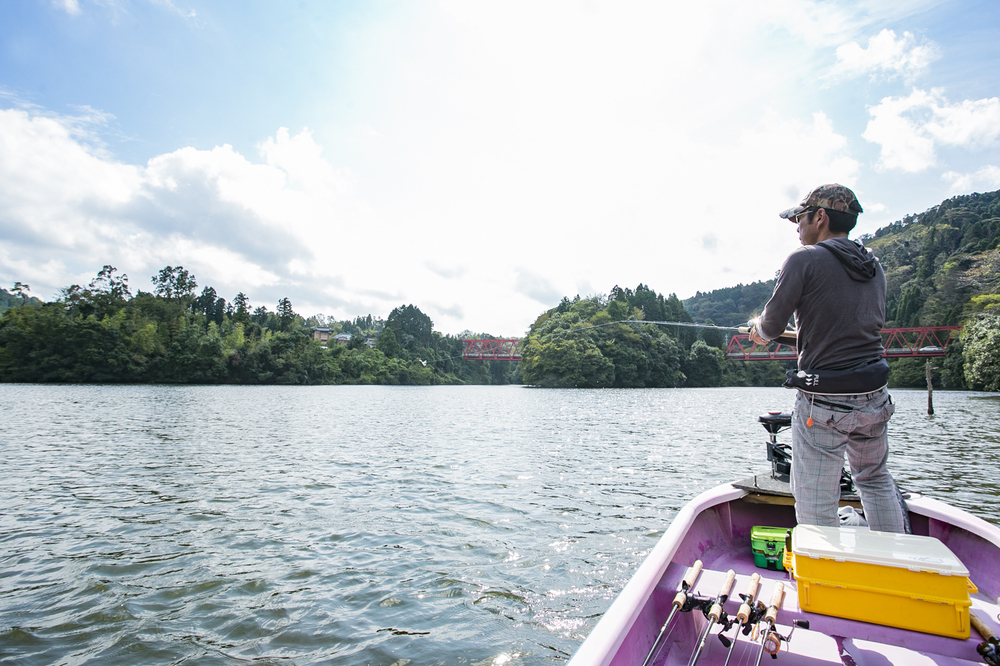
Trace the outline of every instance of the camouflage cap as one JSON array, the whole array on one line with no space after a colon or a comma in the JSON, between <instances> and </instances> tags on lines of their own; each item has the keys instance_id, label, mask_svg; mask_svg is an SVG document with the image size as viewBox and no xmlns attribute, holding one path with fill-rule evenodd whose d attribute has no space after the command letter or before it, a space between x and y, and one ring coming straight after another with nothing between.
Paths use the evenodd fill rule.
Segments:
<instances>
[{"instance_id":1,"label":"camouflage cap","mask_svg":"<svg viewBox=\"0 0 1000 666\"><path fill-rule=\"evenodd\" d=\"M852 190L842 185L834 183L818 186L808 193L799 205L779 213L780 217L794 221L794 216L801 213L810 208L825 208L855 215L864 211Z\"/></svg>"}]
</instances>

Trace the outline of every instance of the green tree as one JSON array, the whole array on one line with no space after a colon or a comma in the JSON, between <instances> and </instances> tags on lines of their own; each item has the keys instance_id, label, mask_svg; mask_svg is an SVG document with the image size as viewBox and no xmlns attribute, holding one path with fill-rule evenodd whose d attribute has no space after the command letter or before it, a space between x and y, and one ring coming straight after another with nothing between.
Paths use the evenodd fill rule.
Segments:
<instances>
[{"instance_id":1,"label":"green tree","mask_svg":"<svg viewBox=\"0 0 1000 666\"><path fill-rule=\"evenodd\" d=\"M167 299L181 299L193 296L194 291L197 286L194 275L190 273L181 266L176 267L166 266L156 275L151 278L154 288L154 293Z\"/></svg>"},{"instance_id":2,"label":"green tree","mask_svg":"<svg viewBox=\"0 0 1000 666\"><path fill-rule=\"evenodd\" d=\"M396 358L402 353L403 349L398 341L393 328L387 327L379 337L375 348L388 358Z\"/></svg>"},{"instance_id":3,"label":"green tree","mask_svg":"<svg viewBox=\"0 0 1000 666\"><path fill-rule=\"evenodd\" d=\"M243 292L239 292L233 300L232 304L234 308L233 313L233 320L245 325L250 322L250 303L248 298Z\"/></svg>"},{"instance_id":4,"label":"green tree","mask_svg":"<svg viewBox=\"0 0 1000 666\"><path fill-rule=\"evenodd\" d=\"M716 325L710 317L705 322L706 328L701 329L701 337L708 346L724 350L725 348L725 339L721 331L716 328L710 328Z\"/></svg>"},{"instance_id":5,"label":"green tree","mask_svg":"<svg viewBox=\"0 0 1000 666\"><path fill-rule=\"evenodd\" d=\"M1000 315L985 312L967 320L962 332L962 339L965 357L964 371L965 381L968 386L975 390L1000 391Z\"/></svg>"},{"instance_id":6,"label":"green tree","mask_svg":"<svg viewBox=\"0 0 1000 666\"><path fill-rule=\"evenodd\" d=\"M95 278L88 286L93 292L100 293L105 293L113 299L124 301L130 299L132 295L128 284L128 278L127 274L115 275L117 269L110 265L104 265Z\"/></svg>"},{"instance_id":7,"label":"green tree","mask_svg":"<svg viewBox=\"0 0 1000 666\"><path fill-rule=\"evenodd\" d=\"M280 329L284 331L289 331L297 316L293 310L291 302L287 296L278 301L276 313L278 317Z\"/></svg>"},{"instance_id":8,"label":"green tree","mask_svg":"<svg viewBox=\"0 0 1000 666\"><path fill-rule=\"evenodd\" d=\"M386 327L394 330L397 341L406 349L410 351L430 347L432 341L433 321L413 304L403 306L399 306L392 311L386 321Z\"/></svg>"},{"instance_id":9,"label":"green tree","mask_svg":"<svg viewBox=\"0 0 1000 666\"><path fill-rule=\"evenodd\" d=\"M598 347L588 340L576 339L561 339L536 343L536 347L530 349L526 357L522 351L522 372L525 383L557 388L591 388L610 387L614 381L614 365L609 359L605 358Z\"/></svg>"},{"instance_id":10,"label":"green tree","mask_svg":"<svg viewBox=\"0 0 1000 666\"><path fill-rule=\"evenodd\" d=\"M687 378L687 386L694 387L714 387L721 386L723 374L722 366L724 359L722 351L714 347L710 347L702 340L696 340L691 348L684 365L684 372Z\"/></svg>"},{"instance_id":11,"label":"green tree","mask_svg":"<svg viewBox=\"0 0 1000 666\"><path fill-rule=\"evenodd\" d=\"M19 281L16 281L14 284L10 293L16 297L22 300L26 300L30 291L30 286Z\"/></svg>"}]
</instances>

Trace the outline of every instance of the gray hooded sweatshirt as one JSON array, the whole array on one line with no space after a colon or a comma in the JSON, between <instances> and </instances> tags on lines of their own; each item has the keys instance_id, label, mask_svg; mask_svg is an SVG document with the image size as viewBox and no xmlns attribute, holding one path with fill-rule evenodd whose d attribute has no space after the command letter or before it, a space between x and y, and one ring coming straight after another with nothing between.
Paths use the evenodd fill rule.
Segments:
<instances>
[{"instance_id":1,"label":"gray hooded sweatshirt","mask_svg":"<svg viewBox=\"0 0 1000 666\"><path fill-rule=\"evenodd\" d=\"M883 350L880 333L885 321L886 280L882 267L872 253L857 242L837 237L799 248L790 254L782 266L774 291L759 320L759 331L763 338L772 339L779 337L793 313L797 330L798 367L802 370L848 370L863 366L882 358Z\"/></svg>"}]
</instances>

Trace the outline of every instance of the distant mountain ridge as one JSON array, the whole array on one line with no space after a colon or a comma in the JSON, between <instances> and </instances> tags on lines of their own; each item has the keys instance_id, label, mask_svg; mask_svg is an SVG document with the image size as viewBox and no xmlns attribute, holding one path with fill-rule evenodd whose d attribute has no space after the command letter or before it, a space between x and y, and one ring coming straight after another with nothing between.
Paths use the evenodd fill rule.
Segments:
<instances>
[{"instance_id":1,"label":"distant mountain ridge","mask_svg":"<svg viewBox=\"0 0 1000 666\"><path fill-rule=\"evenodd\" d=\"M23 297L13 294L2 288L0 288L0 314L14 306L18 305L22 305L26 303L37 305L41 305L42 301L34 297Z\"/></svg>"}]
</instances>

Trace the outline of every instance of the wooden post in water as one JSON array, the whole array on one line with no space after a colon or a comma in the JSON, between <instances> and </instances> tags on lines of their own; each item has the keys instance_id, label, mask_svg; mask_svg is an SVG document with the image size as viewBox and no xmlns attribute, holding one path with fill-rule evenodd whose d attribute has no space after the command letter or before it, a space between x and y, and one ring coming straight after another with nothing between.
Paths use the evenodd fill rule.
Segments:
<instances>
[{"instance_id":1,"label":"wooden post in water","mask_svg":"<svg viewBox=\"0 0 1000 666\"><path fill-rule=\"evenodd\" d=\"M932 365L931 360L929 357L926 362L926 378L928 394L927 397L927 415L934 415L932 392L933 390L932 383Z\"/></svg>"}]
</instances>

